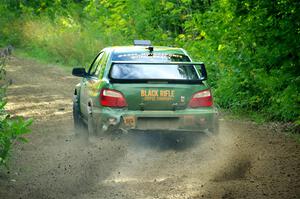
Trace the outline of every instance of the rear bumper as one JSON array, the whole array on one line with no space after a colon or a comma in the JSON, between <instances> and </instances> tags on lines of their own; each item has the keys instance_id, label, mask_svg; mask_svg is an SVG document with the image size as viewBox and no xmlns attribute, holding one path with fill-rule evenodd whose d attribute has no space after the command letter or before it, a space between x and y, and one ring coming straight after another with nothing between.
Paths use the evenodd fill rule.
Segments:
<instances>
[{"instance_id":1,"label":"rear bumper","mask_svg":"<svg viewBox=\"0 0 300 199\"><path fill-rule=\"evenodd\" d=\"M188 131L199 132L208 129L208 130L212 129L217 125L218 119L218 112L216 108L210 107L206 108L190 109L171 111L133 111L121 109L116 109L104 107L100 108L94 108L92 113L94 119L97 123L98 128L103 131L110 130L118 129L127 130L156 130L179 131Z\"/></svg>"}]
</instances>

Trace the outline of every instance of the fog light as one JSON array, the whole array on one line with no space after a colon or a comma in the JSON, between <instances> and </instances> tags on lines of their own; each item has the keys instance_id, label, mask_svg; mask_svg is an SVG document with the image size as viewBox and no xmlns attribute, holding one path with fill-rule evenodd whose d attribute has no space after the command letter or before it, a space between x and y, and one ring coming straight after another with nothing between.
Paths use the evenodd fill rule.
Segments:
<instances>
[{"instance_id":1,"label":"fog light","mask_svg":"<svg viewBox=\"0 0 300 199\"><path fill-rule=\"evenodd\" d=\"M115 118L110 118L109 117L108 122L110 125L115 125L117 121L117 119Z\"/></svg>"}]
</instances>

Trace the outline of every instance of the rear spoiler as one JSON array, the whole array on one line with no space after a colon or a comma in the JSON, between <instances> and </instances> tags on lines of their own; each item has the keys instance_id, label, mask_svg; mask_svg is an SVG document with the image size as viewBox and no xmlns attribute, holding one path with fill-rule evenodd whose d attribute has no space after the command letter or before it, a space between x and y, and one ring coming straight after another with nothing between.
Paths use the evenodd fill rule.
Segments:
<instances>
[{"instance_id":1,"label":"rear spoiler","mask_svg":"<svg viewBox=\"0 0 300 199\"><path fill-rule=\"evenodd\" d=\"M111 81L111 82L120 83L130 83L134 82L138 83L157 82L177 83L191 84L200 83L205 80L207 79L207 74L205 66L203 62L142 62L124 61L112 61L111 68L109 73L109 77ZM199 65L201 69L201 77L197 80L182 80L162 79L116 79L111 77L111 73L112 69L115 64L134 64L139 65L137 64L146 65L188 65L192 66Z\"/></svg>"}]
</instances>

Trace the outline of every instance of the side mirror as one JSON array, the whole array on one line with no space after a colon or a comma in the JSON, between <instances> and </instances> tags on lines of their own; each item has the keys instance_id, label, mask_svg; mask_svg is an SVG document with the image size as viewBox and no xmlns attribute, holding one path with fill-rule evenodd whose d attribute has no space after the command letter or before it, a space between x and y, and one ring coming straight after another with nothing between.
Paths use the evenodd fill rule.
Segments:
<instances>
[{"instance_id":1,"label":"side mirror","mask_svg":"<svg viewBox=\"0 0 300 199\"><path fill-rule=\"evenodd\" d=\"M207 74L206 69L204 64L202 64L204 63L200 64L201 74L200 80L205 81L203 80L207 80Z\"/></svg>"},{"instance_id":2,"label":"side mirror","mask_svg":"<svg viewBox=\"0 0 300 199\"><path fill-rule=\"evenodd\" d=\"M82 77L86 76L87 73L86 72L84 68L73 68L72 73L72 75L80 77Z\"/></svg>"}]
</instances>

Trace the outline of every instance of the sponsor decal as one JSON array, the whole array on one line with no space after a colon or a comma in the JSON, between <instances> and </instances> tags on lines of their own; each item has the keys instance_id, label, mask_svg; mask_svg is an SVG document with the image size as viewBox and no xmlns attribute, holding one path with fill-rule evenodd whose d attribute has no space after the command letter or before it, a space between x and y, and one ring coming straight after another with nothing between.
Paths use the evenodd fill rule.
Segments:
<instances>
[{"instance_id":1,"label":"sponsor decal","mask_svg":"<svg viewBox=\"0 0 300 199\"><path fill-rule=\"evenodd\" d=\"M88 80L88 82L87 86L89 91L89 95L93 97L97 96L99 93L99 89L98 89L100 84L101 84L102 81L100 80Z\"/></svg>"},{"instance_id":2,"label":"sponsor decal","mask_svg":"<svg viewBox=\"0 0 300 199\"><path fill-rule=\"evenodd\" d=\"M123 57L129 58L133 60L138 59L142 59L149 58L149 54L148 52L146 53L132 53L120 54L116 56L119 58L125 58ZM185 56L180 54L175 54L159 53L155 53L151 55L151 57L161 59L166 59L166 58L170 60L173 58L177 58L181 59Z\"/></svg>"},{"instance_id":3,"label":"sponsor decal","mask_svg":"<svg viewBox=\"0 0 300 199\"><path fill-rule=\"evenodd\" d=\"M142 89L140 93L140 94L144 101L173 101L175 96L175 90L162 89L160 90L156 89L152 89L146 90L147 89Z\"/></svg>"}]
</instances>

